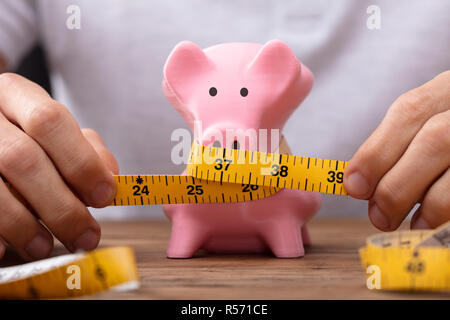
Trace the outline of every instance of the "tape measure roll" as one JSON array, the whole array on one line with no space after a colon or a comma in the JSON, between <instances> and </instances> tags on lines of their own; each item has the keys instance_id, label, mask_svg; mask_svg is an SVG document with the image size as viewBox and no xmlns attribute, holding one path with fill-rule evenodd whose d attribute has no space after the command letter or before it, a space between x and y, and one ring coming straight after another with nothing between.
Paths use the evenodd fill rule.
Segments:
<instances>
[{"instance_id":1,"label":"tape measure roll","mask_svg":"<svg viewBox=\"0 0 450 320\"><path fill-rule=\"evenodd\" d=\"M12 267L0 268L0 299L41 299L74 297L98 293L110 289L120 291L133 289L139 286L139 281L133 249L126 247L111 247L98 249L88 253L77 253L55 257Z\"/></svg>"},{"instance_id":2,"label":"tape measure roll","mask_svg":"<svg viewBox=\"0 0 450 320\"><path fill-rule=\"evenodd\" d=\"M367 239L366 247L360 249L360 257L367 274L367 286L372 289L395 290L424 291L450 291L450 221L435 230L424 230L402 231L378 234Z\"/></svg>"}]
</instances>

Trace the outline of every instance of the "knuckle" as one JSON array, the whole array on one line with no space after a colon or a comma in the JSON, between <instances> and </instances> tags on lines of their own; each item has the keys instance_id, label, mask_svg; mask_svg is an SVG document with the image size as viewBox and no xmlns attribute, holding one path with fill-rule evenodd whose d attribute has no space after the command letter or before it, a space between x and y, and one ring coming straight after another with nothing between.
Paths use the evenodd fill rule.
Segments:
<instances>
[{"instance_id":1,"label":"knuckle","mask_svg":"<svg viewBox=\"0 0 450 320\"><path fill-rule=\"evenodd\" d=\"M372 183L376 183L377 179L381 178L379 169L380 167L380 163L388 163L390 159L388 154L384 152L380 152L383 148L385 142L381 140L374 137L370 137L359 149L356 154L352 159L350 163L354 166L358 168Z\"/></svg>"},{"instance_id":2,"label":"knuckle","mask_svg":"<svg viewBox=\"0 0 450 320\"><path fill-rule=\"evenodd\" d=\"M436 76L436 79L441 79L445 81L447 83L449 83L450 81L450 70L447 70L441 73Z\"/></svg>"},{"instance_id":3,"label":"knuckle","mask_svg":"<svg viewBox=\"0 0 450 320\"><path fill-rule=\"evenodd\" d=\"M0 219L0 229L3 234L7 232L11 232L24 225L24 223L23 219L21 219L22 216L18 210L11 205L5 206L5 203L2 209L4 209L2 211L6 209L8 211L7 215L3 213L1 214L4 219Z\"/></svg>"},{"instance_id":4,"label":"knuckle","mask_svg":"<svg viewBox=\"0 0 450 320\"><path fill-rule=\"evenodd\" d=\"M2 199L2 205L0 208L0 234L10 243L20 246L20 243L25 243L34 233L35 227L31 221L26 217L29 213L25 208L13 200L9 199ZM22 233L26 230L25 234Z\"/></svg>"},{"instance_id":5,"label":"knuckle","mask_svg":"<svg viewBox=\"0 0 450 320\"><path fill-rule=\"evenodd\" d=\"M364 161L373 158L376 154L376 146L374 141L372 140L374 139L369 139L362 145L358 151L359 156L364 159L360 159Z\"/></svg>"},{"instance_id":6,"label":"knuckle","mask_svg":"<svg viewBox=\"0 0 450 320\"><path fill-rule=\"evenodd\" d=\"M85 217L84 211L86 210L77 199L73 198L64 201L57 205L55 211L57 214L53 218L52 224L52 229L56 234L59 230L59 234L63 233L67 233L67 230L72 230L76 228Z\"/></svg>"},{"instance_id":7,"label":"knuckle","mask_svg":"<svg viewBox=\"0 0 450 320\"><path fill-rule=\"evenodd\" d=\"M440 221L446 221L449 219L450 215L450 201L446 201L441 199L437 199L434 204L433 207L433 215Z\"/></svg>"},{"instance_id":8,"label":"knuckle","mask_svg":"<svg viewBox=\"0 0 450 320\"><path fill-rule=\"evenodd\" d=\"M99 139L100 137L100 136L94 129L90 128L83 128L82 130L85 135L89 137L93 137Z\"/></svg>"},{"instance_id":9,"label":"knuckle","mask_svg":"<svg viewBox=\"0 0 450 320\"><path fill-rule=\"evenodd\" d=\"M119 166L117 161L115 157L108 151L107 154L107 160L106 160L110 169L114 174L118 174L119 172Z\"/></svg>"},{"instance_id":10,"label":"knuckle","mask_svg":"<svg viewBox=\"0 0 450 320\"><path fill-rule=\"evenodd\" d=\"M433 224L437 225L443 222L447 221L450 217L450 196L443 196L441 193L432 192L426 195L423 205L430 212L429 219L434 220L430 222L438 222Z\"/></svg>"},{"instance_id":11,"label":"knuckle","mask_svg":"<svg viewBox=\"0 0 450 320\"><path fill-rule=\"evenodd\" d=\"M355 164L359 167L363 166L364 167L370 166L372 160L377 158L379 155L377 151L377 141L374 139L370 138L364 142L360 147L355 155L351 160L352 164Z\"/></svg>"},{"instance_id":12,"label":"knuckle","mask_svg":"<svg viewBox=\"0 0 450 320\"><path fill-rule=\"evenodd\" d=\"M406 119L409 122L415 122L423 120L430 112L430 102L431 100L429 95L424 90L419 87L413 90L407 92L401 95L397 100L393 109L396 114L402 118Z\"/></svg>"},{"instance_id":13,"label":"knuckle","mask_svg":"<svg viewBox=\"0 0 450 320\"><path fill-rule=\"evenodd\" d=\"M444 153L448 154L450 151L450 117L446 116L446 114L437 114L428 120L421 131L421 138L422 142L429 148L432 154L439 154Z\"/></svg>"},{"instance_id":14,"label":"knuckle","mask_svg":"<svg viewBox=\"0 0 450 320\"><path fill-rule=\"evenodd\" d=\"M360 153L362 159L360 159L363 164L371 166L376 165L389 159L385 153L379 151L383 149L385 142L378 139L373 138L368 140L363 145L358 152Z\"/></svg>"},{"instance_id":15,"label":"knuckle","mask_svg":"<svg viewBox=\"0 0 450 320\"><path fill-rule=\"evenodd\" d=\"M5 88L9 87L18 81L20 77L19 75L12 73L7 72L5 73L0 73L0 88Z\"/></svg>"},{"instance_id":16,"label":"knuckle","mask_svg":"<svg viewBox=\"0 0 450 320\"><path fill-rule=\"evenodd\" d=\"M401 212L402 208L402 204L404 203L404 199L398 189L391 183L384 181L380 182L376 189L374 196L374 199L378 206L383 212L395 214Z\"/></svg>"},{"instance_id":17,"label":"knuckle","mask_svg":"<svg viewBox=\"0 0 450 320\"><path fill-rule=\"evenodd\" d=\"M80 179L80 178L84 179L88 177L92 178L93 177L98 175L99 161L95 153L87 152L80 152L73 155L69 162L71 164L65 168L64 175L69 181L75 181Z\"/></svg>"},{"instance_id":18,"label":"knuckle","mask_svg":"<svg viewBox=\"0 0 450 320\"><path fill-rule=\"evenodd\" d=\"M12 138L5 138L0 141L0 166L5 172L14 171L18 171L24 173L30 173L36 170L40 164L39 155L34 151L35 147L33 143L30 139Z\"/></svg>"},{"instance_id":19,"label":"knuckle","mask_svg":"<svg viewBox=\"0 0 450 320\"><path fill-rule=\"evenodd\" d=\"M59 103L53 100L50 100L47 102L39 105L32 108L28 113L25 120L24 125L24 130L32 136L39 137L47 136L54 130L60 126L67 116L67 111L65 107Z\"/></svg>"}]
</instances>

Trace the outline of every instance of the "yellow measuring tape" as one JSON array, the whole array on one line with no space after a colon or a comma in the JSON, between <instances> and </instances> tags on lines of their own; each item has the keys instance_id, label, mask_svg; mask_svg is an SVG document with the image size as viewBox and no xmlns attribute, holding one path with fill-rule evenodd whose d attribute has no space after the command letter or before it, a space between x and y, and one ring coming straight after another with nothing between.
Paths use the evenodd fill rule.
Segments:
<instances>
[{"instance_id":1,"label":"yellow measuring tape","mask_svg":"<svg viewBox=\"0 0 450 320\"><path fill-rule=\"evenodd\" d=\"M88 253L78 253L60 256L12 267L0 268L0 299L37 299L74 297L102 292L109 289L116 290L127 290L136 288L139 284L133 249L126 247L111 247L96 250Z\"/></svg>"},{"instance_id":2,"label":"yellow measuring tape","mask_svg":"<svg viewBox=\"0 0 450 320\"><path fill-rule=\"evenodd\" d=\"M368 238L366 246L360 250L360 256L367 275L367 287L371 289L402 290L450 291L450 221L435 230L400 231L389 233L381 233Z\"/></svg>"},{"instance_id":3,"label":"yellow measuring tape","mask_svg":"<svg viewBox=\"0 0 450 320\"><path fill-rule=\"evenodd\" d=\"M341 195L348 195L343 186L344 170L349 162L334 160L328 160L290 155L289 148L283 138L278 153L267 153L202 146L195 142L192 146L186 171L187 175L125 175L115 176L117 184L117 192L112 205L123 206L193 203L226 203L258 200L276 193L281 188L285 188L318 192Z\"/></svg>"},{"instance_id":4,"label":"yellow measuring tape","mask_svg":"<svg viewBox=\"0 0 450 320\"><path fill-rule=\"evenodd\" d=\"M195 203L222 203L243 202L261 199L274 194L280 189L285 188L341 195L348 195L343 185L344 172L348 162L336 160L329 160L291 155L289 147L283 137L278 150L274 153L269 153L201 146L195 140L192 146L186 171L187 175L116 175L117 191L111 206L126 206ZM20 196L10 184L3 178L14 195L22 200Z\"/></svg>"}]
</instances>

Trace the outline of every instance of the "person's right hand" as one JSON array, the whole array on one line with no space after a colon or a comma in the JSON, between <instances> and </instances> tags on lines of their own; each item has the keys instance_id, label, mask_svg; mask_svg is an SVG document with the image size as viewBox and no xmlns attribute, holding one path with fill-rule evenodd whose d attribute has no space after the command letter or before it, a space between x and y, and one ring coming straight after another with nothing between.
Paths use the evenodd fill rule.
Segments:
<instances>
[{"instance_id":1,"label":"person's right hand","mask_svg":"<svg viewBox=\"0 0 450 320\"><path fill-rule=\"evenodd\" d=\"M103 207L111 203L116 191L116 186L113 175L118 173L117 162L104 145L99 135L89 128L81 130L73 117L65 107L51 98L41 87L16 74L4 73L0 75L0 173L17 191L24 200L20 201L10 191L0 177L0 258L4 255L6 242L24 259L33 260L47 257L53 249L53 235L57 238L72 252L78 249L91 250L97 246L100 238L100 227L85 206Z\"/></svg>"}]
</instances>

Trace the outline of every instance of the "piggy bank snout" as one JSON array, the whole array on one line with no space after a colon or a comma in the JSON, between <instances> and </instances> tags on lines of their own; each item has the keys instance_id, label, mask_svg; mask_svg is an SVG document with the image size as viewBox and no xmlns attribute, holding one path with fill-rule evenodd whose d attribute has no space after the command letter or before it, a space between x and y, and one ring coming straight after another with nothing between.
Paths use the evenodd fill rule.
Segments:
<instances>
[{"instance_id":1,"label":"piggy bank snout","mask_svg":"<svg viewBox=\"0 0 450 320\"><path fill-rule=\"evenodd\" d=\"M267 151L272 150L278 146L281 135L280 131L276 129L261 129L258 125L250 126L225 123L221 123L207 127L201 135L197 135L196 139L203 145L206 146L221 147L231 149L235 149L257 151Z\"/></svg>"},{"instance_id":2,"label":"piggy bank snout","mask_svg":"<svg viewBox=\"0 0 450 320\"><path fill-rule=\"evenodd\" d=\"M218 125L213 125L205 129L204 133L199 137L201 144L206 146L221 147L234 149L249 148L252 141L254 134L252 134L258 130L244 126L238 126L234 124L216 124Z\"/></svg>"},{"instance_id":3,"label":"piggy bank snout","mask_svg":"<svg viewBox=\"0 0 450 320\"><path fill-rule=\"evenodd\" d=\"M241 149L239 141L236 139L234 139L230 148L235 149ZM212 145L212 146L216 148L221 148L222 146L222 145L221 141L215 139ZM226 148L228 148L226 144L224 144Z\"/></svg>"}]
</instances>

